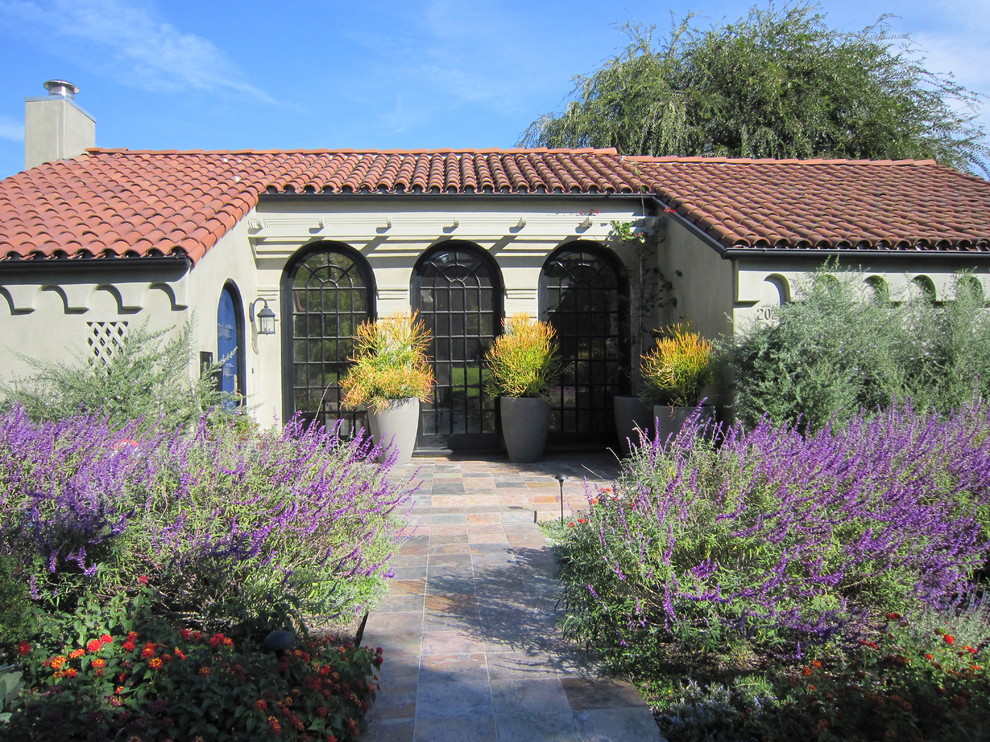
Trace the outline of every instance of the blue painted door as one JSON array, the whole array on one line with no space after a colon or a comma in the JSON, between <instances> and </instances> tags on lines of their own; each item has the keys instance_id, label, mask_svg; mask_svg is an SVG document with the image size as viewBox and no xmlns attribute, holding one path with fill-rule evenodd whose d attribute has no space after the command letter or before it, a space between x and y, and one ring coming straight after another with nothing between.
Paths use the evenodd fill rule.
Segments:
<instances>
[{"instance_id":1,"label":"blue painted door","mask_svg":"<svg viewBox=\"0 0 990 742\"><path fill-rule=\"evenodd\" d=\"M232 396L223 404L228 407L235 407L237 403L233 396L235 394L243 394L243 390L238 383L241 351L239 340L237 303L232 291L225 287L221 294L218 309L217 327L218 345L218 360L222 363L220 378L220 390Z\"/></svg>"}]
</instances>

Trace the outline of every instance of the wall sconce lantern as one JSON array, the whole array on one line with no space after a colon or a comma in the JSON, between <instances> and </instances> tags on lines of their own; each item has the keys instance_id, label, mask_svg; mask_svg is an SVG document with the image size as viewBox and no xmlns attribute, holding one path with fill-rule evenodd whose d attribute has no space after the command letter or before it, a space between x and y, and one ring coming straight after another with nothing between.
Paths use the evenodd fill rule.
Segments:
<instances>
[{"instance_id":1,"label":"wall sconce lantern","mask_svg":"<svg viewBox=\"0 0 990 742\"><path fill-rule=\"evenodd\" d=\"M255 321L255 307L258 302L262 302L265 306L257 313L258 327L258 335L271 335L275 334L275 322L276 316L274 312L268 305L266 300L260 297L251 302L249 316L252 323Z\"/></svg>"}]
</instances>

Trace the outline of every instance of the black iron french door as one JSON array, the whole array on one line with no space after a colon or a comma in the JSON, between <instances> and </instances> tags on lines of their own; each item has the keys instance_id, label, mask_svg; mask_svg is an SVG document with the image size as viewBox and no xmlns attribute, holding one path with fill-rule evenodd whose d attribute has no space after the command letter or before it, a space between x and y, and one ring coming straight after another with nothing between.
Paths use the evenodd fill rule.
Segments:
<instances>
[{"instance_id":1,"label":"black iron french door","mask_svg":"<svg viewBox=\"0 0 990 742\"><path fill-rule=\"evenodd\" d=\"M571 444L608 442L614 439L613 397L618 394L628 394L630 390L628 296L628 283L620 262L608 251L595 244L576 242L558 249L546 261L541 277L541 296L545 317L556 330L563 364L559 385L552 390L550 443Z\"/></svg>"},{"instance_id":2,"label":"black iron french door","mask_svg":"<svg viewBox=\"0 0 990 742\"><path fill-rule=\"evenodd\" d=\"M349 368L354 336L360 323L374 316L372 273L362 257L348 246L328 244L309 251L290 267L283 286L283 316L290 326L285 334L286 408L288 414L299 413L306 419L330 425L341 419L343 433L348 434L367 425L365 412L343 410L340 404L342 393L339 383Z\"/></svg>"},{"instance_id":3,"label":"black iron french door","mask_svg":"<svg viewBox=\"0 0 990 742\"><path fill-rule=\"evenodd\" d=\"M485 252L473 244L448 242L426 253L416 266L413 285L413 304L433 336L431 351L437 380L433 401L422 406L418 448L425 450L456 450L494 448L498 445L494 400L486 388L487 373L483 361L484 354L498 331L502 316L502 286L497 266Z\"/></svg>"}]
</instances>

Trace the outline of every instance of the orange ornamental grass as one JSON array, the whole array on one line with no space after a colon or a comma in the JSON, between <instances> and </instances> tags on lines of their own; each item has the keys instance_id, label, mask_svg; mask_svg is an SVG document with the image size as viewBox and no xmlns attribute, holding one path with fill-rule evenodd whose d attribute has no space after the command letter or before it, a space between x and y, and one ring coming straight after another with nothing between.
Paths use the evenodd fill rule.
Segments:
<instances>
[{"instance_id":1,"label":"orange ornamental grass","mask_svg":"<svg viewBox=\"0 0 990 742\"><path fill-rule=\"evenodd\" d=\"M354 338L353 366L347 376L340 382L344 393L342 404L349 409L364 406L376 411L387 409L394 400L414 397L423 402L429 401L435 381L427 353L431 337L429 330L416 313L410 314L395 313L359 325Z\"/></svg>"},{"instance_id":2,"label":"orange ornamental grass","mask_svg":"<svg viewBox=\"0 0 990 742\"><path fill-rule=\"evenodd\" d=\"M714 346L687 325L676 324L668 328L665 335L657 339L654 348L642 357L641 368L644 386L644 400L652 403L691 407L699 402L703 391L714 379Z\"/></svg>"},{"instance_id":3,"label":"orange ornamental grass","mask_svg":"<svg viewBox=\"0 0 990 742\"><path fill-rule=\"evenodd\" d=\"M516 313L503 321L503 334L497 337L485 356L486 364L491 374L491 385L499 395L509 397L546 397L559 374L560 365L555 330L548 323L534 320L525 313Z\"/></svg>"}]
</instances>

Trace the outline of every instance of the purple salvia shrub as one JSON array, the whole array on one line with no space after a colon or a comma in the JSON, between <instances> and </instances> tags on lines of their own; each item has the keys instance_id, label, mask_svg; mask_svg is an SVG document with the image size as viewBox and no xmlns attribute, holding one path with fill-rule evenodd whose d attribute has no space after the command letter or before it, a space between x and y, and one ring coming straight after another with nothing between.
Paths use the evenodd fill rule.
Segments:
<instances>
[{"instance_id":1,"label":"purple salvia shrub","mask_svg":"<svg viewBox=\"0 0 990 742\"><path fill-rule=\"evenodd\" d=\"M945 608L970 587L971 575L987 561L990 502L990 406L974 402L945 419L919 414L907 407L857 419L841 430L825 428L806 438L793 428L762 423L749 432L737 426L726 431L719 447L690 424L670 446L654 440L634 453L613 494L592 493L588 525L569 530L564 546L568 557L563 567L571 632L611 652L613 660L639 660L674 647L693 655L760 652L795 656L835 639L854 639L889 611L907 614L922 606Z\"/></svg>"},{"instance_id":2,"label":"purple salvia shrub","mask_svg":"<svg viewBox=\"0 0 990 742\"><path fill-rule=\"evenodd\" d=\"M307 613L338 614L360 609L381 592L408 492L387 477L391 460L375 463L381 452L363 438L343 441L335 431L293 422L281 430L245 435L243 429L204 418L196 428L138 434L136 426L114 431L98 418L82 417L51 423L33 423L17 408L0 417L0 547L26 565L36 598L68 607L85 592L108 596L146 574L158 588L164 605L211 628L268 616L274 621L292 607Z\"/></svg>"}]
</instances>

